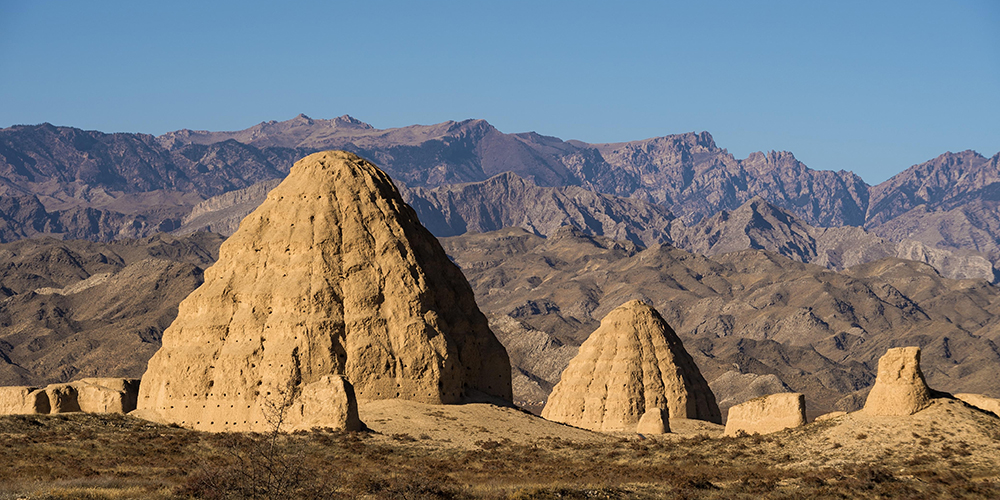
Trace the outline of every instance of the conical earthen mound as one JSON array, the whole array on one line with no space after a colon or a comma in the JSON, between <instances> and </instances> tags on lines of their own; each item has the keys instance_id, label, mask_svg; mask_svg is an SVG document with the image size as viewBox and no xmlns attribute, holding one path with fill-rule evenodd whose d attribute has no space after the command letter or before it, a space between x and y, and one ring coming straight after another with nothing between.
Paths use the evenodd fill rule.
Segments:
<instances>
[{"instance_id":1,"label":"conical earthen mound","mask_svg":"<svg viewBox=\"0 0 1000 500\"><path fill-rule=\"evenodd\" d=\"M601 326L590 335L563 373L560 381L554 388L542 413L544 418L596 431L635 431L640 418L646 411L656 408L666 409L670 419L689 418L721 423L721 415L714 396L703 376L675 333L655 309L635 299L611 311L602 321Z\"/></svg>"},{"instance_id":2,"label":"conical earthen mound","mask_svg":"<svg viewBox=\"0 0 1000 500\"><path fill-rule=\"evenodd\" d=\"M510 360L477 306L466 279L404 201L388 176L370 163L348 152L331 151L311 155L297 162L286 179L269 194L265 202L241 222L239 230L221 246L219 261L205 272L205 283L180 304L177 318L164 334L162 347L149 362L139 396L140 414L207 430L246 430L263 426L265 409L282 394L300 414L292 418L315 423L294 399L305 393L314 401L344 392L343 384L329 376L343 375L359 400L400 398L429 403L453 403L484 395L511 401Z\"/></svg>"}]
</instances>

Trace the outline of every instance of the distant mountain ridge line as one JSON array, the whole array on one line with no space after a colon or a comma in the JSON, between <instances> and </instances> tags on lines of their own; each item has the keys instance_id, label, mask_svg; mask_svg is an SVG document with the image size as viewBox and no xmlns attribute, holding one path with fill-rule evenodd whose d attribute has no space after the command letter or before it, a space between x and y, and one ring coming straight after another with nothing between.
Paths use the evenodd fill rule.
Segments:
<instances>
[{"instance_id":1,"label":"distant mountain ridge line","mask_svg":"<svg viewBox=\"0 0 1000 500\"><path fill-rule=\"evenodd\" d=\"M319 149L344 149L370 159L401 184L415 190L461 191L455 184L489 182L507 171L539 188L584 189L600 195L586 203L606 216L601 226L621 225L608 235L648 243L651 232L670 232L666 227L632 226L653 220L648 217L625 221L619 208L626 198L663 207L672 215L652 219L677 219L689 228L724 211L733 212L758 197L815 228L861 227L894 241L915 238L931 248L980 252L1000 262L1000 168L1000 154L988 159L975 152L946 153L871 187L851 171L812 170L788 152L756 152L741 160L719 147L708 132L678 134L627 142L592 144L531 133L504 134L483 119L379 129L346 115L323 121L300 115L290 120L264 122L241 131L221 132L181 130L156 136L125 133L108 134L52 125L18 126L0 130L0 242L42 234L107 241L123 237L136 238L179 227L195 217L194 207L202 200L284 177L294 160ZM932 214L941 230L920 232L921 222ZM597 212L564 207L581 221ZM508 206L496 214L524 212L526 207ZM555 222L547 221L514 221L518 225ZM542 202L536 195L520 201ZM22 197L16 201L1 200L13 196ZM543 203L562 203L552 197ZM651 215L659 209L642 208Z\"/></svg>"},{"instance_id":2,"label":"distant mountain ridge line","mask_svg":"<svg viewBox=\"0 0 1000 500\"><path fill-rule=\"evenodd\" d=\"M892 209L893 199L901 197L890 188L898 185L916 193L903 196L908 201L896 204L909 209L921 204L920 191L929 188L914 182L913 176L899 176L911 171L917 172L929 164L960 164L985 160L995 167L1000 159L1000 153L988 159L970 149L956 154L949 152L922 164L916 165L879 184L871 185L850 170L813 170L798 161L790 151L754 151L741 161L718 147L709 132L675 134L627 142L591 143L574 140L567 141L533 132L506 134L545 152L554 150L571 156L567 163L577 160L571 155L580 154L580 150L591 149L605 157L605 161L637 176L644 174L642 167L627 163L623 156L639 157L648 156L663 142L671 143L668 147L686 146L696 155L722 155L724 160L736 161L748 172L760 176L791 169L797 174L824 178L825 184L840 184L852 206L839 205L846 219L837 224L832 216L824 217L814 201L808 208L806 203L783 203L764 188L759 195L783 208L792 210L812 224L821 226L866 225L872 218L882 222L902 213ZM335 129L347 128L355 132L350 137L386 136L398 131L412 129L424 131L413 136L426 140L439 140L464 128L480 129L480 133L499 132L485 120L474 119L386 129L377 129L348 115L329 120L315 120L303 115L284 122L265 122L245 130L232 132L205 132L209 137L221 134L235 139L249 132L262 133L269 127L280 134L288 129L290 137L302 137L293 130L317 124ZM603 193L630 196L665 205L677 212L677 207L670 206L670 193L648 189L644 192L628 191L628 179L613 182L591 179L581 169L578 173L581 186ZM314 132L305 139L293 144L265 134L259 141L284 147L315 147L324 136ZM804 192L789 193L780 182L777 186L785 198L802 200ZM681 172L682 184L693 182L695 171ZM687 222L696 221L715 212L698 213L696 218L683 217ZM986 176L990 182L1000 182L1000 176ZM537 181L534 175L519 173L523 177ZM928 187L933 190L943 187L939 183ZM319 144L334 146L337 141ZM543 181L540 186L553 185ZM881 213L890 209L888 216ZM740 200L748 201L752 196Z\"/></svg>"}]
</instances>

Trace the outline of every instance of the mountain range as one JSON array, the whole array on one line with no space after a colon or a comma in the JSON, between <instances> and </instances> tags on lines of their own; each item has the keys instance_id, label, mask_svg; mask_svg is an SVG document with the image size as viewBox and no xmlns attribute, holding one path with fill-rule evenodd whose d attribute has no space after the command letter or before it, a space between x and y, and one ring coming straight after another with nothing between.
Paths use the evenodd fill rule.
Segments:
<instances>
[{"instance_id":1,"label":"mountain range","mask_svg":"<svg viewBox=\"0 0 1000 500\"><path fill-rule=\"evenodd\" d=\"M537 235L550 236L566 226L575 227L587 234L629 241L641 246L667 244L699 254L712 255L748 249L770 250L800 262L817 264L837 270L891 256L928 263L948 278L979 278L994 282L999 277L987 254L956 248L934 248L917 240L905 238L894 240L882 237L858 227L848 226L825 228L811 226L792 214L757 197L731 211L724 210L693 225L687 225L662 206L646 201L601 194L577 186L540 187L512 172L505 172L485 181L443 186L431 189L400 187L404 198L417 212L423 224L437 237L450 237L472 232L488 232L510 227L520 227ZM233 234L241 220L265 199L267 192L277 184L276 179L211 198L195 206L176 233L187 234L197 231L210 231L225 235Z\"/></svg>"},{"instance_id":2,"label":"mountain range","mask_svg":"<svg viewBox=\"0 0 1000 500\"><path fill-rule=\"evenodd\" d=\"M47 124L0 129L0 363L3 383L47 383L90 374L137 376L183 297L201 283L201 271L215 260L218 245L287 173L294 160L320 149L345 149L370 159L391 175L404 196L466 274L514 364L516 394L525 406L542 402L579 345L608 310L633 297L652 302L678 331L726 406L759 394L789 389L806 393L818 409L856 408L873 380L876 357L889 346L915 343L924 347L931 385L997 395L991 376L1000 362L996 322L1000 252L1000 154L987 158L973 151L944 154L871 187L851 171L813 171L787 152L760 152L739 160L717 145L706 131L620 143L591 144L528 133L504 134L482 119L379 130L346 115L329 121L301 116L233 132L180 130L159 136L89 131Z\"/></svg>"},{"instance_id":3,"label":"mountain range","mask_svg":"<svg viewBox=\"0 0 1000 500\"><path fill-rule=\"evenodd\" d=\"M529 133L505 134L481 119L379 130L347 115L329 120L315 120L301 114L289 121L267 122L236 132L178 131L157 136L123 133L111 134L50 125L16 126L0 130L0 242L40 235L108 241L177 230L195 216L195 207L206 199L283 177L295 160L311 152L333 148L349 150L372 160L419 198L427 200L426 223L438 236L461 234L462 230L498 229L509 213L540 208L542 188L553 188L584 205L564 221L586 230L590 219L622 222L607 236L644 241L672 242L662 222L668 218L692 226L758 198L815 228L858 227L892 242L915 240L929 248L984 256L995 265L1000 257L1000 165L1000 153L988 159L975 152L946 153L871 187L851 171L813 171L788 152L754 153L740 160L718 146L707 132L681 134L622 143L592 144ZM475 214L446 204L477 195L476 191L519 193ZM556 216L511 222L541 235L538 224L553 226ZM623 203L644 212L634 224L619 217ZM487 182L483 188L460 185ZM486 225L479 229L473 219L482 219Z\"/></svg>"},{"instance_id":4,"label":"mountain range","mask_svg":"<svg viewBox=\"0 0 1000 500\"><path fill-rule=\"evenodd\" d=\"M787 152L754 153L740 161L718 146L707 132L682 134L623 143L595 144L562 140L533 133L505 134L481 119L380 130L347 116L331 120L314 120L302 115L284 122L266 122L238 132L175 131L156 137L144 134L110 134L49 125L17 126L0 130L0 177L6 193L36 194L50 210L78 204L105 204L124 195L162 190L210 196L283 175L293 161L305 153L327 149L347 149L374 160L396 180L414 188L485 180L503 172L513 172L540 186L580 186L598 192L647 200L665 206L690 223L725 209L734 209L757 195L817 226L880 224L922 204L936 208L951 207L996 181L997 156L987 159L971 151L945 155L912 168L876 186L869 186L854 173L811 170Z\"/></svg>"}]
</instances>

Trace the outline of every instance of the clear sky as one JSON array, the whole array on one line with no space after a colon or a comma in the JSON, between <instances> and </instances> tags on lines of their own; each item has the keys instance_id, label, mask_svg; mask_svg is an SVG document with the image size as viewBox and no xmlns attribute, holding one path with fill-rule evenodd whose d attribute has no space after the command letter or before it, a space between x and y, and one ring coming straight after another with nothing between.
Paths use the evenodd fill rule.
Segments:
<instances>
[{"instance_id":1,"label":"clear sky","mask_svg":"<svg viewBox=\"0 0 1000 500\"><path fill-rule=\"evenodd\" d=\"M159 133L182 128L218 130L242 129L265 120L286 120L301 112L318 119L348 114L379 128L483 117L503 132L531 132L591 142L624 141L690 131L710 131L719 145L741 158L756 150L788 150L812 168L853 170L872 184L946 151L974 149L989 157L1000 151L1000 1L781 1L587 2L501 1L229 2L205 0L194 2L0 0L0 127L44 122L105 131Z\"/></svg>"}]
</instances>

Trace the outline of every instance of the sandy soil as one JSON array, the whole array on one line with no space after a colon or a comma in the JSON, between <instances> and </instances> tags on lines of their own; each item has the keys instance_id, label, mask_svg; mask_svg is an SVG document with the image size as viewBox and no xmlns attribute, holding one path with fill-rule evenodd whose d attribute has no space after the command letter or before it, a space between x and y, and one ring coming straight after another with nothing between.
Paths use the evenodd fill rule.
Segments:
<instances>
[{"instance_id":1,"label":"sandy soil","mask_svg":"<svg viewBox=\"0 0 1000 500\"><path fill-rule=\"evenodd\" d=\"M359 400L359 412L361 420L373 431L402 440L414 439L427 446L439 448L478 448L477 442L509 440L519 444L529 444L542 439L559 439L577 442L607 442L613 440L611 436L552 422L522 410L482 403L458 405L433 405L404 400Z\"/></svg>"},{"instance_id":2,"label":"sandy soil","mask_svg":"<svg viewBox=\"0 0 1000 500\"><path fill-rule=\"evenodd\" d=\"M593 442L613 442L622 438L637 439L671 440L700 435L719 437L724 430L723 426L703 421L687 419L673 419L670 423L672 433L659 435L640 435L633 433L617 433L603 434L547 420L523 410L481 403L458 405L433 405L403 400L360 400L359 405L360 419L372 430L383 435L406 441L414 440L418 443L432 448L457 448L476 449L479 442L508 440L518 444L530 444L547 439L561 439L580 443Z\"/></svg>"},{"instance_id":3,"label":"sandy soil","mask_svg":"<svg viewBox=\"0 0 1000 500\"><path fill-rule=\"evenodd\" d=\"M796 459L788 466L799 467L835 466L847 463L875 463L904 460L913 463L933 459L960 460L964 463L985 468L1000 468L1000 419L994 414L977 409L958 400L936 398L931 406L913 415L902 417L871 416L859 411L777 434L785 444L785 451Z\"/></svg>"}]
</instances>

